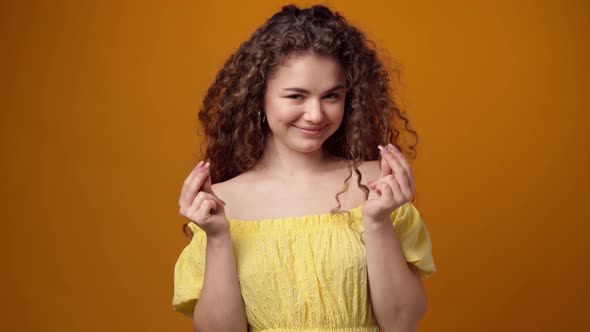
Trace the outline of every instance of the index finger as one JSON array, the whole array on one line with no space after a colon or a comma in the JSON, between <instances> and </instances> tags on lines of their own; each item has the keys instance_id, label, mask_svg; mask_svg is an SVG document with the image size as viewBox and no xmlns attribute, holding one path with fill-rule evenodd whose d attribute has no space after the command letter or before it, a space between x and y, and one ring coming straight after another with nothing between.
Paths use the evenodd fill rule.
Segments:
<instances>
[{"instance_id":1,"label":"index finger","mask_svg":"<svg viewBox=\"0 0 590 332\"><path fill-rule=\"evenodd\" d=\"M390 156L392 163L396 165L396 169L400 174L405 173L408 178L411 189L413 191L415 190L412 171L409 164L402 153L395 146L391 145Z\"/></svg>"},{"instance_id":2,"label":"index finger","mask_svg":"<svg viewBox=\"0 0 590 332\"><path fill-rule=\"evenodd\" d=\"M198 168L196 173L192 181L191 180L190 186L195 188L195 192L200 190L204 182L208 176L208 168L210 163L208 162Z\"/></svg>"},{"instance_id":3,"label":"index finger","mask_svg":"<svg viewBox=\"0 0 590 332\"><path fill-rule=\"evenodd\" d=\"M199 169L203 163L202 159L193 169L189 174L185 180L185 184L190 184L194 178L196 176Z\"/></svg>"},{"instance_id":4,"label":"index finger","mask_svg":"<svg viewBox=\"0 0 590 332\"><path fill-rule=\"evenodd\" d=\"M393 152L394 157L396 157L396 158L409 175L411 175L411 168L409 164L404 156L400 150L395 147L395 146L390 144L391 148L392 147L391 151Z\"/></svg>"},{"instance_id":5,"label":"index finger","mask_svg":"<svg viewBox=\"0 0 590 332\"><path fill-rule=\"evenodd\" d=\"M382 151L382 156L387 162L394 173L398 173L401 174L406 173L398 158L395 154L393 150L389 148L387 148Z\"/></svg>"},{"instance_id":6,"label":"index finger","mask_svg":"<svg viewBox=\"0 0 590 332\"><path fill-rule=\"evenodd\" d=\"M202 162L200 162L191 173L187 178L184 183L180 198L178 203L182 206L183 204L190 205L192 201L195 197L199 190L202 184L204 177L202 171Z\"/></svg>"}]
</instances>

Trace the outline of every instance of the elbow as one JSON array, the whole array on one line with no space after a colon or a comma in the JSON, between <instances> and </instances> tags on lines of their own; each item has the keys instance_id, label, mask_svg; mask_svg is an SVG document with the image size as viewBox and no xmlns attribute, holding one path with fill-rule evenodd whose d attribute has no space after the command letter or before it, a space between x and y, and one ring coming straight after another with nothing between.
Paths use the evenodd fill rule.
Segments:
<instances>
[{"instance_id":1,"label":"elbow","mask_svg":"<svg viewBox=\"0 0 590 332\"><path fill-rule=\"evenodd\" d=\"M427 310L428 306L428 301L425 288L421 282L419 285L410 300L407 301L399 310L406 313L404 315L418 322L425 314Z\"/></svg>"},{"instance_id":2,"label":"elbow","mask_svg":"<svg viewBox=\"0 0 590 332\"><path fill-rule=\"evenodd\" d=\"M218 332L218 331L222 332L226 331L229 332L233 332L237 331L242 332L247 332L248 330L246 326L239 328L228 326L221 327L222 324L204 324L201 322L197 323L193 321L193 331L196 332L214 332L212 331Z\"/></svg>"},{"instance_id":3,"label":"elbow","mask_svg":"<svg viewBox=\"0 0 590 332\"><path fill-rule=\"evenodd\" d=\"M196 309L193 318L193 322L192 324L194 332L247 332L248 330L246 320L244 319L237 321L228 320L227 317L215 317L209 316L205 314L201 315Z\"/></svg>"},{"instance_id":4,"label":"elbow","mask_svg":"<svg viewBox=\"0 0 590 332\"><path fill-rule=\"evenodd\" d=\"M383 328L384 332L416 332L417 330L418 324L426 312L427 308L427 301L425 297L420 297L409 303L396 307L394 314L392 315L393 319L387 328Z\"/></svg>"},{"instance_id":5,"label":"elbow","mask_svg":"<svg viewBox=\"0 0 590 332\"><path fill-rule=\"evenodd\" d=\"M414 304L417 320L421 319L425 314L427 310L428 306L428 301L425 293L422 293L422 294L416 302L415 306Z\"/></svg>"},{"instance_id":6,"label":"elbow","mask_svg":"<svg viewBox=\"0 0 590 332\"><path fill-rule=\"evenodd\" d=\"M423 290L408 307L408 313L406 314L409 318L417 323L424 316L426 312L428 307L428 303L426 295Z\"/></svg>"}]
</instances>

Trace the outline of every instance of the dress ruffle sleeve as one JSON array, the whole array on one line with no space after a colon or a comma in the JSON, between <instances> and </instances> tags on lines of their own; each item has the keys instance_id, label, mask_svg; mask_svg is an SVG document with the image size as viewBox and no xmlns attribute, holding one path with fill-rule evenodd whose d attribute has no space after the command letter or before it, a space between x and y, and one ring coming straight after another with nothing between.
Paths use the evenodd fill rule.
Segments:
<instances>
[{"instance_id":1,"label":"dress ruffle sleeve","mask_svg":"<svg viewBox=\"0 0 590 332\"><path fill-rule=\"evenodd\" d=\"M419 270L422 278L426 278L436 271L436 267L432 255L432 248L430 236L426 226L423 221L417 209L411 202L408 202L392 212L391 217L394 228L397 233L406 261L415 265Z\"/></svg>"},{"instance_id":2,"label":"dress ruffle sleeve","mask_svg":"<svg viewBox=\"0 0 590 332\"><path fill-rule=\"evenodd\" d=\"M183 250L176 261L174 269L174 281L173 308L177 311L189 317L193 316L194 308L200 296L203 282L205 268L206 234L193 223L189 223L190 228L194 234L188 245Z\"/></svg>"}]
</instances>

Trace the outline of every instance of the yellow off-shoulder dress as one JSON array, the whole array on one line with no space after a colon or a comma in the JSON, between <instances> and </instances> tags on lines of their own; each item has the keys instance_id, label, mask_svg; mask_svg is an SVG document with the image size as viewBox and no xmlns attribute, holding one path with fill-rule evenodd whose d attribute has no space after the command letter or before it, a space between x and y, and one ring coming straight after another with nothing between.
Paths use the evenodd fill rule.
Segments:
<instances>
[{"instance_id":1,"label":"yellow off-shoulder dress","mask_svg":"<svg viewBox=\"0 0 590 332\"><path fill-rule=\"evenodd\" d=\"M230 228L240 286L250 331L303 331L376 332L380 330L372 311L369 295L361 206L350 210L352 219L345 214L322 214L251 221L230 219ZM194 234L190 242L180 254L174 268L174 281L173 308L191 318L194 307L200 295L203 282L205 262L206 234L195 223L189 223ZM411 202L407 202L392 213L391 218L406 260L417 266L423 279L436 271L431 251L431 243L429 233L416 208Z\"/></svg>"}]
</instances>

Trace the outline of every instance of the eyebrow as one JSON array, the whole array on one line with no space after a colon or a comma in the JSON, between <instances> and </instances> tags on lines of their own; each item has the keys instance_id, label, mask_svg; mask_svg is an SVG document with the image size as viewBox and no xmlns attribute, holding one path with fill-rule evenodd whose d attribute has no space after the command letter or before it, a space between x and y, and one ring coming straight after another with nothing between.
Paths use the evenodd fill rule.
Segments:
<instances>
[{"instance_id":1,"label":"eyebrow","mask_svg":"<svg viewBox=\"0 0 590 332\"><path fill-rule=\"evenodd\" d=\"M286 88L282 90L289 91L293 91L301 93L309 94L310 92L307 90L302 88L294 87L289 87L291 88ZM344 85L340 84L326 91L326 93L332 92L341 89L346 88Z\"/></svg>"}]
</instances>

